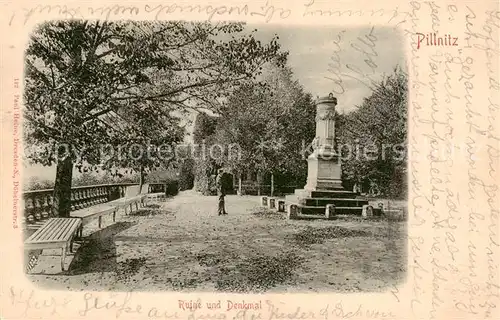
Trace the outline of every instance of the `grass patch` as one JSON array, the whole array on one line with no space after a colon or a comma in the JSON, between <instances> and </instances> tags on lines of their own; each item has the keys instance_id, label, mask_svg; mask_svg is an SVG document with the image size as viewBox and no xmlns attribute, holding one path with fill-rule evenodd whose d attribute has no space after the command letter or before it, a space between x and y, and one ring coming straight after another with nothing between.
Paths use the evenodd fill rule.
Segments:
<instances>
[{"instance_id":1,"label":"grass patch","mask_svg":"<svg viewBox=\"0 0 500 320\"><path fill-rule=\"evenodd\" d=\"M122 281L127 280L138 273L141 267L145 265L146 261L146 258L134 258L130 259L127 259L124 261L117 264L116 272L116 276L117 280Z\"/></svg>"},{"instance_id":2,"label":"grass patch","mask_svg":"<svg viewBox=\"0 0 500 320\"><path fill-rule=\"evenodd\" d=\"M169 278L171 279L168 279L174 290L182 290L188 288L196 288L197 286L201 281L200 279L196 278L179 279L175 279Z\"/></svg>"},{"instance_id":3,"label":"grass patch","mask_svg":"<svg viewBox=\"0 0 500 320\"><path fill-rule=\"evenodd\" d=\"M304 258L290 252L281 254L277 256L261 256L249 258L242 261L232 268L224 267L219 268L219 274L216 283L216 288L218 291L239 292L262 292L279 284L283 284L292 281L294 270L302 264Z\"/></svg>"},{"instance_id":4,"label":"grass patch","mask_svg":"<svg viewBox=\"0 0 500 320\"><path fill-rule=\"evenodd\" d=\"M261 218L273 220L285 220L287 219L286 214L285 212L281 212L273 211L269 209L265 208L257 208L252 211L251 212L252 215L256 217Z\"/></svg>"},{"instance_id":5,"label":"grass patch","mask_svg":"<svg viewBox=\"0 0 500 320\"><path fill-rule=\"evenodd\" d=\"M196 259L201 266L205 266L210 267L220 264L223 260L219 255L208 253L201 253L197 255L196 254Z\"/></svg>"},{"instance_id":6,"label":"grass patch","mask_svg":"<svg viewBox=\"0 0 500 320\"><path fill-rule=\"evenodd\" d=\"M363 237L370 236L370 233L360 230L356 230L342 227L338 226L330 226L332 227L318 228L307 227L299 232L288 236L288 240L292 241L299 245L303 246L307 246L313 244L318 244L322 243L327 239L341 238L354 237Z\"/></svg>"}]
</instances>

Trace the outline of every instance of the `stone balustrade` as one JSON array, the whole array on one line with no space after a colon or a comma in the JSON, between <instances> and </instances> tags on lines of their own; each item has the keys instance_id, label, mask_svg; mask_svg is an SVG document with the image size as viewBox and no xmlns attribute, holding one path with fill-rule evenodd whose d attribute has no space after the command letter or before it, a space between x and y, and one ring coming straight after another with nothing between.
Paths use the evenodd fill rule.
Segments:
<instances>
[{"instance_id":1,"label":"stone balustrade","mask_svg":"<svg viewBox=\"0 0 500 320\"><path fill-rule=\"evenodd\" d=\"M161 193L165 192L165 184L163 183L151 183L149 184L148 193Z\"/></svg>"},{"instance_id":2,"label":"stone balustrade","mask_svg":"<svg viewBox=\"0 0 500 320\"><path fill-rule=\"evenodd\" d=\"M135 184L107 184L103 185L99 185L75 187L71 189L71 210L73 211L93 206L102 203L115 200L124 196L126 187ZM36 190L23 192L22 196L24 212L24 218L27 223L33 223L47 218L53 216L52 210L53 204L53 189L46 189L44 190Z\"/></svg>"}]
</instances>

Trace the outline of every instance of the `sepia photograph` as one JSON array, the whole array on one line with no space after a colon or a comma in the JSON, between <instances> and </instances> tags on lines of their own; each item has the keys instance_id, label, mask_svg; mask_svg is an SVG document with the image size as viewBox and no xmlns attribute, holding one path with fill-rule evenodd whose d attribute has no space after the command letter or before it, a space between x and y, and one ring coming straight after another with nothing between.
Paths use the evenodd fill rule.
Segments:
<instances>
[{"instance_id":1,"label":"sepia photograph","mask_svg":"<svg viewBox=\"0 0 500 320\"><path fill-rule=\"evenodd\" d=\"M18 102L22 109L22 147L18 156L23 173L19 191L19 224L23 230L24 270L27 279L42 290L265 293L375 293L399 287L407 282L408 158L408 77L404 35L395 28L368 24L362 26L253 24L241 22L54 20L39 24L31 32L24 51L24 90ZM262 300L222 301L224 310L263 309ZM191 301L183 301L179 308L197 308Z\"/></svg>"}]
</instances>

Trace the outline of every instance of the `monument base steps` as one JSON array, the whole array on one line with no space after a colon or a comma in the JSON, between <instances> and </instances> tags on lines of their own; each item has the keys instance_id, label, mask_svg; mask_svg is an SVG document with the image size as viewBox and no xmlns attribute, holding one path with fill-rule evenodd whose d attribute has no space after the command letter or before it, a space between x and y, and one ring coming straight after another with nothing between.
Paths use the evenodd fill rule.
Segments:
<instances>
[{"instance_id":1,"label":"monument base steps","mask_svg":"<svg viewBox=\"0 0 500 320\"><path fill-rule=\"evenodd\" d=\"M285 199L287 204L294 204L298 206L299 216L305 218L305 217L321 219L325 219L326 218L325 214L327 205L334 205L335 215L362 216L364 207L368 206L369 202L357 193L343 190L315 190L297 189L293 195L287 195ZM382 209L378 208L373 208L373 216L380 216L382 213Z\"/></svg>"}]
</instances>

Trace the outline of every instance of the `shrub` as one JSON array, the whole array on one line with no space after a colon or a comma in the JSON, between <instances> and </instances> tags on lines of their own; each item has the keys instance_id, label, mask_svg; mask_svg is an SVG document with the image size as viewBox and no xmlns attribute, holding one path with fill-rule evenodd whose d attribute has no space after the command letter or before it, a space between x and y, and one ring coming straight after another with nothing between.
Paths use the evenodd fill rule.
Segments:
<instances>
[{"instance_id":1,"label":"shrub","mask_svg":"<svg viewBox=\"0 0 500 320\"><path fill-rule=\"evenodd\" d=\"M191 159L187 159L187 160L183 162L180 166L179 181L179 189L182 190L189 190L193 188L194 184L194 161Z\"/></svg>"},{"instance_id":2,"label":"shrub","mask_svg":"<svg viewBox=\"0 0 500 320\"><path fill-rule=\"evenodd\" d=\"M173 196L178 194L179 190L179 181L175 180L167 180L165 183L165 194L168 196Z\"/></svg>"},{"instance_id":3,"label":"shrub","mask_svg":"<svg viewBox=\"0 0 500 320\"><path fill-rule=\"evenodd\" d=\"M54 186L54 182L46 179L42 179L35 176L31 177L30 177L28 182L23 185L23 189L26 190L33 190L52 189Z\"/></svg>"},{"instance_id":4,"label":"shrub","mask_svg":"<svg viewBox=\"0 0 500 320\"><path fill-rule=\"evenodd\" d=\"M215 184L216 164L209 159L198 159L194 165L194 187L195 191L202 193L204 195L213 195L216 193Z\"/></svg>"}]
</instances>

